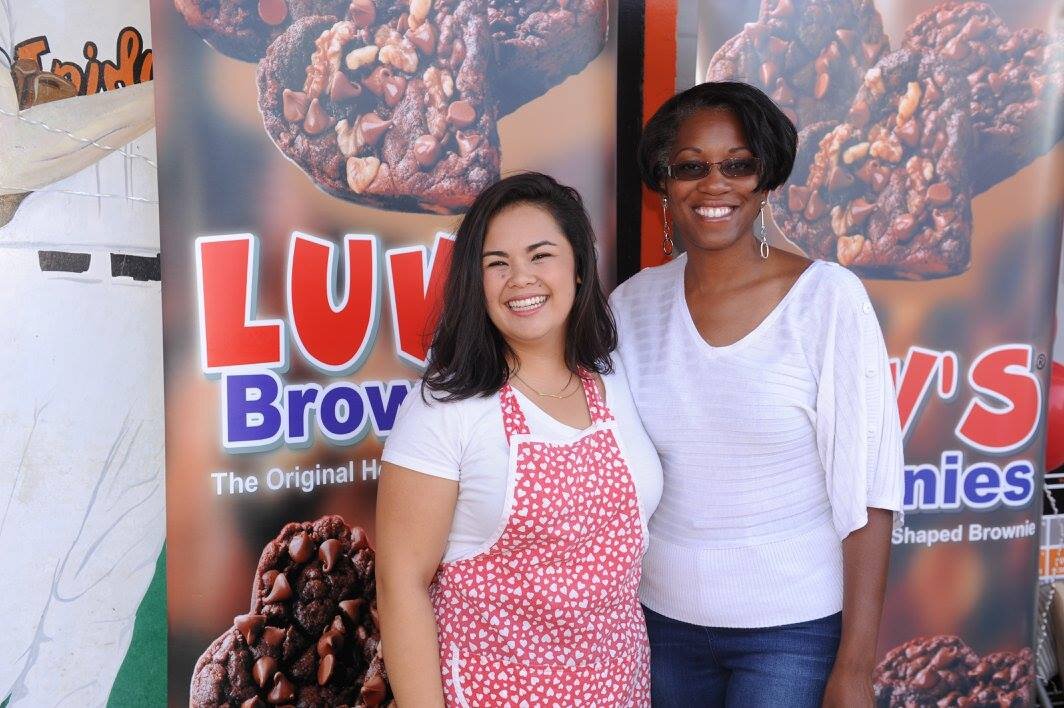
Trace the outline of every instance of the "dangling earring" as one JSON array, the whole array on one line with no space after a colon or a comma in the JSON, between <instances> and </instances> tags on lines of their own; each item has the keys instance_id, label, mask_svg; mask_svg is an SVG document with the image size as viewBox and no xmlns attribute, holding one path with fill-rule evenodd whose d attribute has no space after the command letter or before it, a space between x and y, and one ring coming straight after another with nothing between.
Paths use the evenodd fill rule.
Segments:
<instances>
[{"instance_id":1,"label":"dangling earring","mask_svg":"<svg viewBox=\"0 0 1064 708\"><path fill-rule=\"evenodd\" d=\"M759 247L760 255L762 259L766 259L769 257L770 249L767 238L767 230L765 222L764 209L767 202L763 201L761 204L761 209L759 213L760 217L760 224L761 228L760 235L757 237L760 242Z\"/></svg>"},{"instance_id":2,"label":"dangling earring","mask_svg":"<svg viewBox=\"0 0 1064 708\"><path fill-rule=\"evenodd\" d=\"M671 229L668 216L667 207L667 197L663 195L662 199L664 234L662 247L664 255L671 256L674 250L674 245L671 233Z\"/></svg>"}]
</instances>

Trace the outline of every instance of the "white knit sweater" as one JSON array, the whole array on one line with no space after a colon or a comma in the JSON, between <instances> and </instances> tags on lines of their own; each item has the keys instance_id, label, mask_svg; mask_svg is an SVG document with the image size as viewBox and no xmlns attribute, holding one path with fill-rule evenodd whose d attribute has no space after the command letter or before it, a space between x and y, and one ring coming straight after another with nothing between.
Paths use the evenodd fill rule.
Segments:
<instances>
[{"instance_id":1,"label":"white knit sweater","mask_svg":"<svg viewBox=\"0 0 1064 708\"><path fill-rule=\"evenodd\" d=\"M719 348L708 345L695 327L683 293L685 255L666 265L642 271L618 288L611 298L620 334L619 351L641 419L663 462L664 495L649 525L651 541L644 565L642 599L653 611L696 625L728 627L769 627L832 615L842 608L842 539L866 523L868 506L900 511L903 479L902 440L886 351L876 317L860 279L836 264L815 261L764 321L740 341Z\"/></svg>"}]
</instances>

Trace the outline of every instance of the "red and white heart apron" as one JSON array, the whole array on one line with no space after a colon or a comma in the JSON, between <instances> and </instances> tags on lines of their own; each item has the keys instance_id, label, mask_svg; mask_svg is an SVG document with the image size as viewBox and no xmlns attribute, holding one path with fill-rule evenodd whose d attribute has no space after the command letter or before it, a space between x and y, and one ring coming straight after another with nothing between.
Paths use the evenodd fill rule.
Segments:
<instances>
[{"instance_id":1,"label":"red and white heart apron","mask_svg":"<svg viewBox=\"0 0 1064 708\"><path fill-rule=\"evenodd\" d=\"M471 557L442 564L430 591L438 628L446 705L455 708L578 706L638 708L649 706L649 649L644 620L637 594L645 539L634 482L616 437L616 424L589 374L580 374L593 424L574 440L561 443L533 437L509 383L500 391L503 419L510 450L507 502L499 532L489 546Z\"/></svg>"}]
</instances>

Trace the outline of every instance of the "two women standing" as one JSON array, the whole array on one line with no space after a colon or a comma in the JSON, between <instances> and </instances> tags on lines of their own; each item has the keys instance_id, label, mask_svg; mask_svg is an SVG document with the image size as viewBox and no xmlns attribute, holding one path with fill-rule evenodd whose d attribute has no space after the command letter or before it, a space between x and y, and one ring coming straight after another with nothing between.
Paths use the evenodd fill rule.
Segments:
<instances>
[{"instance_id":1,"label":"two women standing","mask_svg":"<svg viewBox=\"0 0 1064 708\"><path fill-rule=\"evenodd\" d=\"M665 266L644 271L620 287L611 300L619 331L619 347L595 271L593 235L577 194L541 175L517 175L485 190L461 225L429 370L400 413L385 450L378 506L379 594L384 652L400 706L556 705L639 706L660 706L870 706L872 667L888 557L891 510L900 509L901 439L882 336L861 283L843 268L770 249L756 229L768 191L785 182L794 159L795 129L766 95L742 83L701 85L669 100L648 123L639 151L644 181L661 195L667 223L665 245L682 238L686 253ZM637 597L649 519L640 595L645 606L652 668L648 677L647 638Z\"/></svg>"}]
</instances>

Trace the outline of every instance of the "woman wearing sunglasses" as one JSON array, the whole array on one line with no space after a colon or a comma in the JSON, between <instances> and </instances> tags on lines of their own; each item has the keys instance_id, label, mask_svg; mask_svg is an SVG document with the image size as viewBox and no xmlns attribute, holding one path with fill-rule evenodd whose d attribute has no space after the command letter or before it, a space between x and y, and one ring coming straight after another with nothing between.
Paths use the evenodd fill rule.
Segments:
<instances>
[{"instance_id":1,"label":"woman wearing sunglasses","mask_svg":"<svg viewBox=\"0 0 1064 708\"><path fill-rule=\"evenodd\" d=\"M623 708L649 707L649 647L637 592L646 537L644 521L661 494L661 465L636 413L624 375L610 363L617 336L597 274L594 234L578 193L544 175L529 172L504 179L479 195L458 230L430 361L422 385L407 396L386 444L377 506L377 580L383 651L399 707L510 705Z\"/></svg>"},{"instance_id":2,"label":"woman wearing sunglasses","mask_svg":"<svg viewBox=\"0 0 1064 708\"><path fill-rule=\"evenodd\" d=\"M796 134L793 125L763 92L741 83L706 83L668 100L647 123L638 151L643 181L660 195L665 215L664 250L670 254L677 238L686 251L666 265L641 272L621 286L610 299L618 324L620 353L641 418L663 461L663 497L650 523L651 538L641 588L651 645L653 705L762 707L873 706L871 679L889 555L892 512L901 508L902 443L887 356L877 319L860 280L837 264L810 260L769 246L764 229L766 196L786 181L795 158Z\"/></svg>"}]
</instances>

